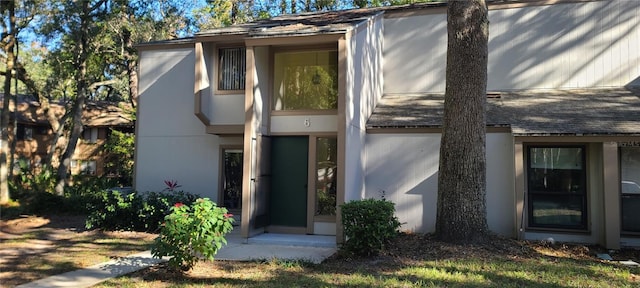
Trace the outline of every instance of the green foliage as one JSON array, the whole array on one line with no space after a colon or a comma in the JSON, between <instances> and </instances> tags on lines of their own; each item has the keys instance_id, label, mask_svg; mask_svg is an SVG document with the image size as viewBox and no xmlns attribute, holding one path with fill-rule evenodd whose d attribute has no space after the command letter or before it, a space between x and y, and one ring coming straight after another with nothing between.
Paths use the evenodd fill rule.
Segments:
<instances>
[{"instance_id":1,"label":"green foliage","mask_svg":"<svg viewBox=\"0 0 640 288\"><path fill-rule=\"evenodd\" d=\"M11 193L14 199L19 199L37 192L41 193L53 191L55 184L55 174L52 167L44 165L36 171L32 170L29 166L29 160L23 158L18 161L18 164L20 172L14 176L11 182Z\"/></svg>"},{"instance_id":2,"label":"green foliage","mask_svg":"<svg viewBox=\"0 0 640 288\"><path fill-rule=\"evenodd\" d=\"M33 213L37 214L56 213L60 212L67 213L78 213L80 209L68 202L65 197L52 194L55 184L55 175L52 168L48 166L43 166L39 168L37 172L31 169L28 164L27 159L20 159L18 163L20 171L9 183L10 191L13 199L19 200L22 208L25 213Z\"/></svg>"},{"instance_id":3,"label":"green foliage","mask_svg":"<svg viewBox=\"0 0 640 288\"><path fill-rule=\"evenodd\" d=\"M151 251L154 257L159 258L170 255L169 264L173 270L189 271L201 257L212 261L216 253L227 242L224 236L232 230L233 219L226 208L219 207L207 198L200 198L195 201L191 207L180 202L175 203L171 210L171 214L167 215L160 232L160 236L156 239Z\"/></svg>"},{"instance_id":4,"label":"green foliage","mask_svg":"<svg viewBox=\"0 0 640 288\"><path fill-rule=\"evenodd\" d=\"M108 138L104 146L105 158L105 171L107 175L116 176L120 185L125 186L131 186L134 166L134 151L135 135L132 133L127 133L112 129Z\"/></svg>"},{"instance_id":5,"label":"green foliage","mask_svg":"<svg viewBox=\"0 0 640 288\"><path fill-rule=\"evenodd\" d=\"M34 170L30 169L26 161L20 160L19 162L20 172L9 181L12 197L20 202L21 206L25 213L44 214L54 213L57 214L88 214L96 201L97 196L105 189L117 185L115 180L107 178L89 177L82 175L75 176L73 180L73 185L66 189L64 195L56 195L53 193L56 179L55 174L50 166L45 165Z\"/></svg>"},{"instance_id":6,"label":"green foliage","mask_svg":"<svg viewBox=\"0 0 640 288\"><path fill-rule=\"evenodd\" d=\"M388 241L398 234L398 229L401 224L395 216L395 210L394 203L386 200L366 199L365 200L353 201L341 205L342 213L342 223L344 227L345 235L347 239L342 248L346 251L359 255L371 255L376 254L385 247Z\"/></svg>"},{"instance_id":7,"label":"green foliage","mask_svg":"<svg viewBox=\"0 0 640 288\"><path fill-rule=\"evenodd\" d=\"M86 221L86 228L91 229L98 228L106 230L123 230L153 232L158 231L161 223L173 203L192 203L198 196L181 191L171 192L148 192L144 193L132 192L125 192L114 190L105 190L97 194L91 205L90 213Z\"/></svg>"},{"instance_id":8,"label":"green foliage","mask_svg":"<svg viewBox=\"0 0 640 288\"><path fill-rule=\"evenodd\" d=\"M65 196L70 197L95 197L101 192L107 189L118 186L119 182L115 179L106 177L96 177L92 175L72 175L72 185L65 189Z\"/></svg>"}]
</instances>

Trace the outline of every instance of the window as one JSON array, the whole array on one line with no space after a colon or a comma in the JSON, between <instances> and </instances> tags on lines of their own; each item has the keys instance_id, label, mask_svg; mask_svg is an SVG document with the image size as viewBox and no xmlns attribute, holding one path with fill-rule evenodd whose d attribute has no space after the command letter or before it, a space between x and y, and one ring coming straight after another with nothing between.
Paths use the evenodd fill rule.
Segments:
<instances>
[{"instance_id":1,"label":"window","mask_svg":"<svg viewBox=\"0 0 640 288\"><path fill-rule=\"evenodd\" d=\"M536 228L587 229L587 207L586 170L585 150L584 146L572 147L528 147L528 221L529 227Z\"/></svg>"},{"instance_id":2,"label":"window","mask_svg":"<svg viewBox=\"0 0 640 288\"><path fill-rule=\"evenodd\" d=\"M94 160L88 160L84 161L80 161L80 173L84 175L95 175L96 173L96 161Z\"/></svg>"},{"instance_id":3,"label":"window","mask_svg":"<svg viewBox=\"0 0 640 288\"><path fill-rule=\"evenodd\" d=\"M620 162L621 184L621 226L623 232L640 232L640 147L620 147Z\"/></svg>"},{"instance_id":4,"label":"window","mask_svg":"<svg viewBox=\"0 0 640 288\"><path fill-rule=\"evenodd\" d=\"M32 140L33 138L33 128L29 126L21 125L23 124L18 124L16 134L17 139L20 140Z\"/></svg>"},{"instance_id":5,"label":"window","mask_svg":"<svg viewBox=\"0 0 640 288\"><path fill-rule=\"evenodd\" d=\"M235 47L233 48L222 48L218 50L218 90L245 90L246 51L244 47Z\"/></svg>"},{"instance_id":6,"label":"window","mask_svg":"<svg viewBox=\"0 0 640 288\"><path fill-rule=\"evenodd\" d=\"M92 127L91 128L87 127L83 130L83 140L87 142L88 143L96 143L98 138L98 128Z\"/></svg>"},{"instance_id":7,"label":"window","mask_svg":"<svg viewBox=\"0 0 640 288\"><path fill-rule=\"evenodd\" d=\"M316 200L315 215L335 215L336 211L337 164L337 138L332 138L318 137L316 140L316 181L315 185L316 193Z\"/></svg>"},{"instance_id":8,"label":"window","mask_svg":"<svg viewBox=\"0 0 640 288\"><path fill-rule=\"evenodd\" d=\"M222 173L223 177L222 186L223 194L222 204L228 209L241 209L242 203L242 191L243 153L242 149L224 149L223 152L224 164Z\"/></svg>"},{"instance_id":9,"label":"window","mask_svg":"<svg viewBox=\"0 0 640 288\"><path fill-rule=\"evenodd\" d=\"M295 52L279 52L274 55L274 80L273 91L274 99L272 105L272 110L333 110L337 109L338 88L337 55L337 51L297 51Z\"/></svg>"}]
</instances>

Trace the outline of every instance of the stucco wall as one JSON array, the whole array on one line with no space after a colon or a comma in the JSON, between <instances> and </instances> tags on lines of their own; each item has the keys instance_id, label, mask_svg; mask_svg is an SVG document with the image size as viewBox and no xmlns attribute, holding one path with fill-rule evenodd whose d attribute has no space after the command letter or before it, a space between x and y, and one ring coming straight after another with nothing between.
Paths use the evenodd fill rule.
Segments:
<instances>
[{"instance_id":1,"label":"stucco wall","mask_svg":"<svg viewBox=\"0 0 640 288\"><path fill-rule=\"evenodd\" d=\"M364 198L365 190L364 160L365 156L365 125L382 93L383 80L382 73L382 55L383 25L381 17L377 17L368 23L366 28L360 30L350 38L348 43L347 91L345 115L346 119L345 142L346 146L345 157L345 201L360 199Z\"/></svg>"},{"instance_id":2,"label":"stucco wall","mask_svg":"<svg viewBox=\"0 0 640 288\"><path fill-rule=\"evenodd\" d=\"M213 43L203 43L203 48L204 62L203 76L206 80L202 91L203 95L202 105L204 114L209 118L211 124L226 125L243 125L245 120L244 109L244 99L245 95L243 93L235 94L231 94L224 92L217 91L216 86L218 84L217 73L218 66L217 51L218 47Z\"/></svg>"},{"instance_id":3,"label":"stucco wall","mask_svg":"<svg viewBox=\"0 0 640 288\"><path fill-rule=\"evenodd\" d=\"M194 100L193 93L195 56L192 48L141 51L140 64L139 102L136 126L136 149L135 188L140 191L160 191L164 189L163 180L177 180L182 190L217 199L219 162L219 144L241 144L241 138L221 138L205 133L205 126L194 115Z\"/></svg>"},{"instance_id":4,"label":"stucco wall","mask_svg":"<svg viewBox=\"0 0 640 288\"><path fill-rule=\"evenodd\" d=\"M368 134L366 145L366 198L379 198L383 195L387 199L395 203L398 219L403 223L402 230L425 233L434 232L436 218L438 169L439 163L440 133L417 134ZM515 236L514 232L513 147L512 136L507 133L488 133L487 138L487 219L489 227L492 231L507 236Z\"/></svg>"},{"instance_id":5,"label":"stucco wall","mask_svg":"<svg viewBox=\"0 0 640 288\"><path fill-rule=\"evenodd\" d=\"M494 10L489 11L490 28L488 77L488 90L603 87L622 86L630 84L640 85L640 40L639 18L640 10L640 1L595 1ZM445 87L446 53L446 10L439 14L385 19L384 60L385 93L443 92Z\"/></svg>"}]
</instances>

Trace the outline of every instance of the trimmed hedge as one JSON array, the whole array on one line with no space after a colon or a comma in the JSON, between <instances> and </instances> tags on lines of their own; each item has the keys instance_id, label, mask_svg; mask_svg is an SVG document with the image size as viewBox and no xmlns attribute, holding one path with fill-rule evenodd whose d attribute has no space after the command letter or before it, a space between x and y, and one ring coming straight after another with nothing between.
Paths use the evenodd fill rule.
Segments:
<instances>
[{"instance_id":1,"label":"trimmed hedge","mask_svg":"<svg viewBox=\"0 0 640 288\"><path fill-rule=\"evenodd\" d=\"M376 254L383 249L388 242L398 234L398 228L402 225L395 216L395 210L394 203L386 200L366 199L365 200L351 201L342 205L341 204L342 218L346 241L341 248L347 251L359 255L372 255Z\"/></svg>"}]
</instances>

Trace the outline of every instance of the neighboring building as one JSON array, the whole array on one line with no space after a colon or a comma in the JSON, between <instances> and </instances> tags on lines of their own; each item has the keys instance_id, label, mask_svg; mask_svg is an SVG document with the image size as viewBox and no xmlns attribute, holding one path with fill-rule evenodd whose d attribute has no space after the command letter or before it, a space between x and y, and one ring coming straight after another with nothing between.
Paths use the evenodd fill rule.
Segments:
<instances>
[{"instance_id":1,"label":"neighboring building","mask_svg":"<svg viewBox=\"0 0 640 288\"><path fill-rule=\"evenodd\" d=\"M428 3L406 6L282 16L198 33L191 38L140 45L140 71L135 184L138 190L162 190L163 180L177 180L185 190L207 196L240 213L242 236L247 237L265 232L279 232L335 235L339 243L343 237L336 205L352 200L383 196L394 202L404 231L433 232L435 228L438 168L446 62L446 3ZM545 239L602 244L610 248L640 244L640 89L640 1L558 1L501 1L490 4L487 152L487 205L489 229L499 234L520 239Z\"/></svg>"},{"instance_id":2,"label":"neighboring building","mask_svg":"<svg viewBox=\"0 0 640 288\"><path fill-rule=\"evenodd\" d=\"M105 169L105 154L103 148L112 129L124 132L134 132L134 122L131 115L121 108L118 103L104 102L88 102L83 113L83 133L77 144L71 164L71 173L75 175L80 174L102 176L108 173ZM14 164L14 171L19 172L18 162L21 161L34 171L38 171L44 158L50 153L52 140L55 134L46 118L40 104L25 97L20 97L16 113L12 113L12 120L14 115L17 123ZM65 107L53 102L50 107L58 118L62 118L65 112ZM14 134L12 129L9 133L11 143ZM54 166L59 165L55 161Z\"/></svg>"}]
</instances>

